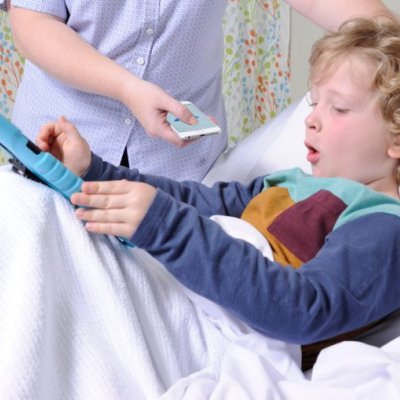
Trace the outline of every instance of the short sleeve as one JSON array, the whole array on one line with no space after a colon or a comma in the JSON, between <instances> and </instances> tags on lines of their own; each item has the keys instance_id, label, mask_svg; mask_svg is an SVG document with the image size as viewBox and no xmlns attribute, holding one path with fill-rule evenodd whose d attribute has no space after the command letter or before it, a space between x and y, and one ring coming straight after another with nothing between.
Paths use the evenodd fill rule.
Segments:
<instances>
[{"instance_id":1,"label":"short sleeve","mask_svg":"<svg viewBox=\"0 0 400 400\"><path fill-rule=\"evenodd\" d=\"M11 0L12 5L23 8L38 12L40 12L58 17L66 21L68 14L67 8L64 0ZM5 8L5 0L0 0L0 2L4 2L4 10Z\"/></svg>"},{"instance_id":2,"label":"short sleeve","mask_svg":"<svg viewBox=\"0 0 400 400\"><path fill-rule=\"evenodd\" d=\"M6 0L0 0L0 10L7 11Z\"/></svg>"}]
</instances>

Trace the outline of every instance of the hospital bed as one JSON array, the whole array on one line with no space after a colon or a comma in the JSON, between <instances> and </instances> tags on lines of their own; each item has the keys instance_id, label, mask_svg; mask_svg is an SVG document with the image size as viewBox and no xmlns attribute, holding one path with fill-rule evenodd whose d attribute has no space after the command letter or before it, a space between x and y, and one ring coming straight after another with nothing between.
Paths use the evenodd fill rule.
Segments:
<instances>
[{"instance_id":1,"label":"hospital bed","mask_svg":"<svg viewBox=\"0 0 400 400\"><path fill-rule=\"evenodd\" d=\"M9 213L2 216L1 226L14 226L0 242L0 391L2 399L160 399L167 400L190 399L306 400L313 399L400 399L400 318L398 313L358 341L339 343L322 351L313 369L304 373L300 369L299 347L264 337L238 321L223 310L184 288L153 259L140 249L127 249L111 238L89 235L75 218L68 202L46 187L11 173L3 166L0 170L0 187L6 187L14 196L0 196L0 209L21 210L15 214ZM309 171L303 143L304 119L309 110L305 97L221 156L204 180L207 185L219 180L239 180L246 183L255 176L297 166ZM227 230L258 245L257 240L247 228L224 221L218 221Z\"/></svg>"}]
</instances>

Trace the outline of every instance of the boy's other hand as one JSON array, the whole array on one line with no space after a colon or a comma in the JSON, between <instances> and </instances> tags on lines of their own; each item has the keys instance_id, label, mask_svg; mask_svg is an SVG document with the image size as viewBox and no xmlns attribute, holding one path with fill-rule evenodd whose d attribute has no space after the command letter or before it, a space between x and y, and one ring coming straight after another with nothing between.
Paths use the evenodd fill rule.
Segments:
<instances>
[{"instance_id":1,"label":"boy's other hand","mask_svg":"<svg viewBox=\"0 0 400 400\"><path fill-rule=\"evenodd\" d=\"M91 160L91 153L90 148L87 142L79 133L75 126L62 116L55 122L50 122L42 126L36 140L37 145L41 150L49 152L63 163L66 167L79 176L81 176L88 170Z\"/></svg>"},{"instance_id":2,"label":"boy's other hand","mask_svg":"<svg viewBox=\"0 0 400 400\"><path fill-rule=\"evenodd\" d=\"M71 202L75 205L79 207L76 211L76 215L78 219L86 221L85 228L91 232L111 235L125 238L129 240L133 235L146 214L156 194L156 190L153 186L139 182L133 182L125 180L117 181L91 182L82 183L82 192L71 195Z\"/></svg>"}]
</instances>

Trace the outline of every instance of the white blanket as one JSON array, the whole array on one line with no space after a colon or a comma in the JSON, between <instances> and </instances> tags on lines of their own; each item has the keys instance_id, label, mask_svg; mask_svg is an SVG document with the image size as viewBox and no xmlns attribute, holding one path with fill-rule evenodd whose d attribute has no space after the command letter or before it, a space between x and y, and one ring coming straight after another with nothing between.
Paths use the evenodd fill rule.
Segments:
<instances>
[{"instance_id":1,"label":"white blanket","mask_svg":"<svg viewBox=\"0 0 400 400\"><path fill-rule=\"evenodd\" d=\"M40 400L71 399L87 400L134 399L192 400L207 399L368 399L400 399L400 338L381 349L358 343L343 343L323 351L310 378L303 375L298 366L298 347L264 337L237 321L218 307L185 289L145 252L138 249L129 250L113 238L88 235L74 216L72 207L60 196L44 186L27 180L4 169L0 171L0 394L1 400L18 399ZM268 248L256 233L253 238L268 252ZM221 223L230 229L230 222L223 219ZM243 232L235 222L233 230ZM248 235L253 236L250 229L244 228Z\"/></svg>"},{"instance_id":2,"label":"white blanket","mask_svg":"<svg viewBox=\"0 0 400 400\"><path fill-rule=\"evenodd\" d=\"M159 268L156 262L141 250L130 250L114 239L101 236L89 236L74 217L72 207L59 195L43 186L8 172L0 171L1 238L0 243L0 399L97 399L155 399L179 379L205 367L213 369L220 359L225 345L221 334L201 312L193 312L193 306L178 284Z\"/></svg>"}]
</instances>

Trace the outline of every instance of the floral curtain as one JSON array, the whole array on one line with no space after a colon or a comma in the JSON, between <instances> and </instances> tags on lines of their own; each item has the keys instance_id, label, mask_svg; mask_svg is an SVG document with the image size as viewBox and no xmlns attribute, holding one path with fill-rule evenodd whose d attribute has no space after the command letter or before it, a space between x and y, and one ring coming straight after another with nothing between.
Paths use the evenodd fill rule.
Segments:
<instances>
[{"instance_id":1,"label":"floral curtain","mask_svg":"<svg viewBox=\"0 0 400 400\"><path fill-rule=\"evenodd\" d=\"M289 82L289 39L290 11L288 6L285 2L278 0L227 0L228 4L224 20L225 48L223 75L223 91L226 104L230 145L232 145L272 118L290 103ZM0 11L0 113L7 118L11 117L12 107L20 80L23 73L24 60L16 51L12 41L11 32L6 13ZM4 153L0 153L0 164L5 162Z\"/></svg>"},{"instance_id":2,"label":"floral curtain","mask_svg":"<svg viewBox=\"0 0 400 400\"><path fill-rule=\"evenodd\" d=\"M15 48L12 41L11 30L7 20L7 14L0 10L0 114L10 119L13 104L17 90L19 84L23 73L24 60L18 53ZM0 165L5 163L6 159L4 152L0 148Z\"/></svg>"},{"instance_id":3,"label":"floral curtain","mask_svg":"<svg viewBox=\"0 0 400 400\"><path fill-rule=\"evenodd\" d=\"M229 141L232 145L252 132L258 127L271 119L280 111L287 107L290 102L289 44L290 36L290 8L284 1L274 0L229 0L224 21L225 45L223 87L228 123Z\"/></svg>"}]
</instances>

